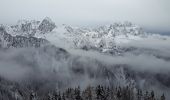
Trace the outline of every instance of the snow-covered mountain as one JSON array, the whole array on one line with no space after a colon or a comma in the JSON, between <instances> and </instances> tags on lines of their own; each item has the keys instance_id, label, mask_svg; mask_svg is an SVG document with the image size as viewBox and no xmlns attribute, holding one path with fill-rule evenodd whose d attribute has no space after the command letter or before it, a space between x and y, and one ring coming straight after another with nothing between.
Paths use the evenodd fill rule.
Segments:
<instances>
[{"instance_id":1,"label":"snow-covered mountain","mask_svg":"<svg viewBox=\"0 0 170 100\"><path fill-rule=\"evenodd\" d=\"M122 51L118 48L120 48L119 43L126 43L132 40L139 40L148 36L146 32L143 31L140 27L129 22L121 23L114 23L110 25L103 26L94 28L82 28L67 26L69 25L64 25L56 27L55 23L49 18L45 18L44 20L40 21L34 21L36 20L30 21L22 20L18 21L18 24L13 26L4 26L5 29L7 33L12 35L13 36L19 35L22 36L30 37L30 36L38 38L42 38L46 39L56 46L60 46L66 48L74 48L87 50L91 49L100 51L101 52L110 52L114 54L117 54Z\"/></svg>"},{"instance_id":2,"label":"snow-covered mountain","mask_svg":"<svg viewBox=\"0 0 170 100\"><path fill-rule=\"evenodd\" d=\"M168 38L165 36L158 35L148 33L146 32L140 27L129 22L119 23L114 23L110 25L108 25L92 28L86 28L69 26L64 24L61 26L56 26L56 24L49 18L47 17L41 21L37 21L33 20L32 21L22 20L18 21L18 25L8 26L1 25L1 27L4 27L5 31L9 34L13 36L18 36L16 35L27 37L32 37L45 39L55 46L67 49L75 49L88 50L92 50L115 55L120 55L125 52L136 48L132 47L124 46L125 45L132 42L139 42L145 40L150 40L154 39L159 41L160 40L165 40Z\"/></svg>"}]
</instances>

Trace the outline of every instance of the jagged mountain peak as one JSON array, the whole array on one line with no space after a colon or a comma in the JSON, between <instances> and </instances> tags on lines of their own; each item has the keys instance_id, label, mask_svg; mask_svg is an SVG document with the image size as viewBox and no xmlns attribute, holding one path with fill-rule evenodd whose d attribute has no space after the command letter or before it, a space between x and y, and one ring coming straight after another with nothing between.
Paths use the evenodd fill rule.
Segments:
<instances>
[{"instance_id":1,"label":"jagged mountain peak","mask_svg":"<svg viewBox=\"0 0 170 100\"><path fill-rule=\"evenodd\" d=\"M38 30L42 32L44 34L52 31L56 26L55 24L50 18L46 17L46 18L42 20L41 24L39 25Z\"/></svg>"},{"instance_id":2,"label":"jagged mountain peak","mask_svg":"<svg viewBox=\"0 0 170 100\"><path fill-rule=\"evenodd\" d=\"M50 17L46 17L42 20L45 20L51 23L54 23Z\"/></svg>"},{"instance_id":3,"label":"jagged mountain peak","mask_svg":"<svg viewBox=\"0 0 170 100\"><path fill-rule=\"evenodd\" d=\"M10 34L14 36L19 35L28 37L33 36L38 33L42 33L44 34L52 31L56 26L55 23L49 18L48 17L44 18L42 21L32 20L19 20L16 25L9 26L7 25L3 26L5 25L0 25L6 28L4 29Z\"/></svg>"}]
</instances>

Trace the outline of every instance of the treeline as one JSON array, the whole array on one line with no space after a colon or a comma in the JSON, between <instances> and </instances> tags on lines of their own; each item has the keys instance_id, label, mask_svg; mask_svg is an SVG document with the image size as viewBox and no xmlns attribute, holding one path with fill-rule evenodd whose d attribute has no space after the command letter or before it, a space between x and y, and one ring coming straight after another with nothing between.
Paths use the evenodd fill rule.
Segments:
<instances>
[{"instance_id":1,"label":"treeline","mask_svg":"<svg viewBox=\"0 0 170 100\"><path fill-rule=\"evenodd\" d=\"M74 88L69 88L62 92L56 90L54 91L49 92L47 95L39 97L36 93L36 92L31 91L29 100L166 100L164 93L163 95L159 97L155 95L154 91L149 91L151 92L145 91L143 91L139 89L135 91L133 88L128 87L128 86L123 88L119 87L113 88L109 87L105 87L100 85L96 87L92 87L90 86L85 89L81 90L80 87Z\"/></svg>"}]
</instances>

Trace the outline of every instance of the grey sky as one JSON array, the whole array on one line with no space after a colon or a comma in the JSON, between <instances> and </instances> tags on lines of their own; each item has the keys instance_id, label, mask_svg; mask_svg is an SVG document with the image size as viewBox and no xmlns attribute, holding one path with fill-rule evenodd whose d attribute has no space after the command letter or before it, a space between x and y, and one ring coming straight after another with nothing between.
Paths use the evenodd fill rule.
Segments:
<instances>
[{"instance_id":1,"label":"grey sky","mask_svg":"<svg viewBox=\"0 0 170 100\"><path fill-rule=\"evenodd\" d=\"M117 21L130 21L150 30L166 32L170 32L170 27L169 29L170 23L170 0L0 0L0 23L9 24L13 24L17 22L17 20L22 19L38 19L40 20L47 16L52 18L56 23L57 24L62 24L81 25L85 26L89 25L108 24Z\"/></svg>"}]
</instances>

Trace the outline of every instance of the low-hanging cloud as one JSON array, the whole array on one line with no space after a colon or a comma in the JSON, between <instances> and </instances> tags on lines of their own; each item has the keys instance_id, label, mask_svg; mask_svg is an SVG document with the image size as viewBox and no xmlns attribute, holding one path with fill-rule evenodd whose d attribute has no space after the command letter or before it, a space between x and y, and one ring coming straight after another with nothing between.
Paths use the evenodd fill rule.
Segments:
<instances>
[{"instance_id":1,"label":"low-hanging cloud","mask_svg":"<svg viewBox=\"0 0 170 100\"><path fill-rule=\"evenodd\" d=\"M138 78L132 79L141 87L146 85L144 84L149 84L153 79L155 82L155 84L151 86L149 85L151 89L159 89L164 92L168 93L170 87L156 78L155 75L166 75L165 79L169 77L170 67L169 68L170 63L170 59L168 58L170 53L168 50L170 49L169 47L167 47L169 41L169 37L166 37L166 39L157 39L153 40L152 38L145 39L147 40L132 41L127 44L121 45L122 49L123 48L131 47L138 48L128 52L124 52L123 55L117 56L110 55L90 50L89 51L70 49L65 51L54 46L47 46L39 48L20 48L14 49L16 48L6 49L0 49L0 76L1 76L10 80L18 82L26 82L23 84L29 84L31 82L40 81L38 82L44 81L48 81L47 86L52 87L65 88L78 86L85 87L89 85L93 85L100 84L109 85L122 82L123 80L123 84L129 84L129 82L126 78L126 68L133 72L130 74L134 74ZM119 74L123 74L126 80L119 79ZM123 72L118 68L123 68ZM147 77L141 73L146 73ZM162 87L167 87L165 91ZM118 72L121 71L121 73Z\"/></svg>"}]
</instances>

